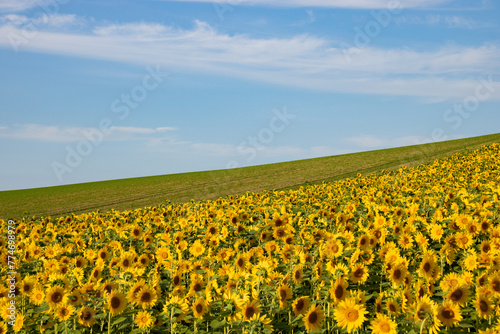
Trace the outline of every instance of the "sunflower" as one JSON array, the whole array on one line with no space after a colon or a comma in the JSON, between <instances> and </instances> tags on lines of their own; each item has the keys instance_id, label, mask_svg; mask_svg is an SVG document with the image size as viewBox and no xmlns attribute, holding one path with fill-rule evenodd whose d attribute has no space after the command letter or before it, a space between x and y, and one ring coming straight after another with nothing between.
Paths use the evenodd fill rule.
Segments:
<instances>
[{"instance_id":1,"label":"sunflower","mask_svg":"<svg viewBox=\"0 0 500 334\"><path fill-rule=\"evenodd\" d=\"M298 265L294 268L292 276L293 280L296 284L302 283L304 274L302 265Z\"/></svg>"},{"instance_id":2,"label":"sunflower","mask_svg":"<svg viewBox=\"0 0 500 334\"><path fill-rule=\"evenodd\" d=\"M346 329L349 333L361 327L364 321L366 320L365 315L367 312L363 305L357 304L353 297L340 302L335 309L334 314L335 320L337 321L337 325L343 329Z\"/></svg>"},{"instance_id":3,"label":"sunflower","mask_svg":"<svg viewBox=\"0 0 500 334\"><path fill-rule=\"evenodd\" d=\"M320 329L323 321L324 319L324 313L322 307L315 304L312 304L307 313L302 319L305 325L305 327L308 331L312 331Z\"/></svg>"},{"instance_id":4,"label":"sunflower","mask_svg":"<svg viewBox=\"0 0 500 334\"><path fill-rule=\"evenodd\" d=\"M415 310L415 320L420 322L424 321L430 314L432 317L432 313L435 306L435 303L426 295L421 298L420 299L416 305Z\"/></svg>"},{"instance_id":5,"label":"sunflower","mask_svg":"<svg viewBox=\"0 0 500 334\"><path fill-rule=\"evenodd\" d=\"M335 258L341 256L343 252L343 244L338 240L334 239L330 239L323 245L322 249L324 254L329 258Z\"/></svg>"},{"instance_id":6,"label":"sunflower","mask_svg":"<svg viewBox=\"0 0 500 334\"><path fill-rule=\"evenodd\" d=\"M65 291L61 286L57 285L52 287L47 291L46 296L46 300L50 307L50 308L55 309L61 305L65 304L67 300L67 297Z\"/></svg>"},{"instance_id":7,"label":"sunflower","mask_svg":"<svg viewBox=\"0 0 500 334\"><path fill-rule=\"evenodd\" d=\"M305 314L309 308L310 302L310 297L306 296L305 296L297 298L292 305L292 309L296 317L300 314Z\"/></svg>"},{"instance_id":8,"label":"sunflower","mask_svg":"<svg viewBox=\"0 0 500 334\"><path fill-rule=\"evenodd\" d=\"M493 308L492 302L490 298L481 294L477 294L475 299L474 301L474 305L476 309L477 315L482 318L488 318L492 316Z\"/></svg>"},{"instance_id":9,"label":"sunflower","mask_svg":"<svg viewBox=\"0 0 500 334\"><path fill-rule=\"evenodd\" d=\"M148 255L146 254L142 254L138 259L138 263L141 268L145 268L149 265L150 261L150 259Z\"/></svg>"},{"instance_id":10,"label":"sunflower","mask_svg":"<svg viewBox=\"0 0 500 334\"><path fill-rule=\"evenodd\" d=\"M126 299L124 295L120 292L118 290L114 290L109 294L108 299L108 306L111 314L114 315L118 315L122 313L125 309L127 304L126 303Z\"/></svg>"},{"instance_id":11,"label":"sunflower","mask_svg":"<svg viewBox=\"0 0 500 334\"><path fill-rule=\"evenodd\" d=\"M133 257L129 254L125 254L121 259L119 264L121 269L121 270L126 271L130 269L133 265Z\"/></svg>"},{"instance_id":12,"label":"sunflower","mask_svg":"<svg viewBox=\"0 0 500 334\"><path fill-rule=\"evenodd\" d=\"M355 264L351 269L350 278L353 282L354 283L361 284L365 282L368 278L368 269L362 264Z\"/></svg>"},{"instance_id":13,"label":"sunflower","mask_svg":"<svg viewBox=\"0 0 500 334\"><path fill-rule=\"evenodd\" d=\"M382 314L377 314L377 317L373 320L370 323L372 331L373 334L397 334L396 327L397 329L397 324L391 319L387 316Z\"/></svg>"},{"instance_id":14,"label":"sunflower","mask_svg":"<svg viewBox=\"0 0 500 334\"><path fill-rule=\"evenodd\" d=\"M245 255L241 254L239 254L236 259L235 262L235 264L239 271L245 271L246 267L248 263L247 257Z\"/></svg>"},{"instance_id":15,"label":"sunflower","mask_svg":"<svg viewBox=\"0 0 500 334\"><path fill-rule=\"evenodd\" d=\"M18 332L23 328L25 316L22 314L17 314L15 320L13 328L14 332Z\"/></svg>"},{"instance_id":16,"label":"sunflower","mask_svg":"<svg viewBox=\"0 0 500 334\"><path fill-rule=\"evenodd\" d=\"M143 232L142 227L138 226L133 226L131 232L132 236L137 239L141 238L143 234Z\"/></svg>"},{"instance_id":17,"label":"sunflower","mask_svg":"<svg viewBox=\"0 0 500 334\"><path fill-rule=\"evenodd\" d=\"M30 295L32 292L35 286L36 280L32 279L33 278L26 277L21 283L19 289L21 294L24 295Z\"/></svg>"},{"instance_id":18,"label":"sunflower","mask_svg":"<svg viewBox=\"0 0 500 334\"><path fill-rule=\"evenodd\" d=\"M466 285L462 285L450 290L445 298L449 301L460 306L462 306L469 301L469 297L470 293L469 289Z\"/></svg>"},{"instance_id":19,"label":"sunflower","mask_svg":"<svg viewBox=\"0 0 500 334\"><path fill-rule=\"evenodd\" d=\"M347 295L347 289L348 285L342 277L338 277L337 279L330 290L330 294L332 299L333 299L337 302L341 301L345 299Z\"/></svg>"},{"instance_id":20,"label":"sunflower","mask_svg":"<svg viewBox=\"0 0 500 334\"><path fill-rule=\"evenodd\" d=\"M391 298L386 301L386 307L390 314L397 316L400 312L400 307L396 300L395 300L392 298Z\"/></svg>"},{"instance_id":21,"label":"sunflower","mask_svg":"<svg viewBox=\"0 0 500 334\"><path fill-rule=\"evenodd\" d=\"M393 285L397 286L401 285L404 281L404 280L407 275L407 271L405 267L401 264L393 266L392 267L389 272L389 278L393 284Z\"/></svg>"},{"instance_id":22,"label":"sunflower","mask_svg":"<svg viewBox=\"0 0 500 334\"><path fill-rule=\"evenodd\" d=\"M155 254L156 256L156 260L160 263L164 263L170 259L171 258L171 254L169 249L166 247L161 247L157 249Z\"/></svg>"},{"instance_id":23,"label":"sunflower","mask_svg":"<svg viewBox=\"0 0 500 334\"><path fill-rule=\"evenodd\" d=\"M8 328L6 323L2 322L0 322L0 334L7 334Z\"/></svg>"},{"instance_id":24,"label":"sunflower","mask_svg":"<svg viewBox=\"0 0 500 334\"><path fill-rule=\"evenodd\" d=\"M110 254L109 250L105 247L98 252L98 258L104 261L107 261L111 256L111 252Z\"/></svg>"},{"instance_id":25,"label":"sunflower","mask_svg":"<svg viewBox=\"0 0 500 334\"><path fill-rule=\"evenodd\" d=\"M465 269L469 271L471 271L475 270L478 266L478 258L476 253L474 252L473 252L470 254L463 260L462 264Z\"/></svg>"},{"instance_id":26,"label":"sunflower","mask_svg":"<svg viewBox=\"0 0 500 334\"><path fill-rule=\"evenodd\" d=\"M292 298L292 291L288 285L289 284L283 284L279 286L277 290L277 296L278 294L280 308L285 308L287 305L287 301Z\"/></svg>"},{"instance_id":27,"label":"sunflower","mask_svg":"<svg viewBox=\"0 0 500 334\"><path fill-rule=\"evenodd\" d=\"M201 242L200 239L197 239L189 249L189 252L195 257L201 256L205 251L205 247L204 246Z\"/></svg>"},{"instance_id":28,"label":"sunflower","mask_svg":"<svg viewBox=\"0 0 500 334\"><path fill-rule=\"evenodd\" d=\"M152 327L154 323L154 317L150 316L152 315L146 311L139 311L135 316L134 322L137 326L139 329L143 330Z\"/></svg>"},{"instance_id":29,"label":"sunflower","mask_svg":"<svg viewBox=\"0 0 500 334\"><path fill-rule=\"evenodd\" d=\"M135 302L137 294L146 284L144 280L142 279L137 280L134 284L129 290L126 297L128 302L133 304ZM112 292L111 291L107 291L107 288L105 291L108 293ZM118 289L117 288L117 287L114 288L110 290Z\"/></svg>"},{"instance_id":30,"label":"sunflower","mask_svg":"<svg viewBox=\"0 0 500 334\"><path fill-rule=\"evenodd\" d=\"M436 261L435 256L429 253L426 253L423 258L419 268L418 272L420 276L426 278L429 282L433 282L437 279L440 274L440 269Z\"/></svg>"},{"instance_id":31,"label":"sunflower","mask_svg":"<svg viewBox=\"0 0 500 334\"><path fill-rule=\"evenodd\" d=\"M35 305L40 306L43 302L45 298L45 294L43 290L39 288L35 288L30 295L30 301Z\"/></svg>"},{"instance_id":32,"label":"sunflower","mask_svg":"<svg viewBox=\"0 0 500 334\"><path fill-rule=\"evenodd\" d=\"M78 306L82 303L83 299L80 291L76 289L75 289L69 293L67 297L68 299L68 303L74 306Z\"/></svg>"},{"instance_id":33,"label":"sunflower","mask_svg":"<svg viewBox=\"0 0 500 334\"><path fill-rule=\"evenodd\" d=\"M462 319L462 315L461 315L459 306L449 301L445 301L444 303L437 308L437 317L444 325L448 327L457 325Z\"/></svg>"},{"instance_id":34,"label":"sunflower","mask_svg":"<svg viewBox=\"0 0 500 334\"><path fill-rule=\"evenodd\" d=\"M203 298L199 298L194 302L192 306L193 314L197 319L202 319L204 315L208 310L207 304Z\"/></svg>"},{"instance_id":35,"label":"sunflower","mask_svg":"<svg viewBox=\"0 0 500 334\"><path fill-rule=\"evenodd\" d=\"M254 300L245 304L242 308L241 313L242 318L246 321L249 321L259 317L260 313L260 305L258 301Z\"/></svg>"},{"instance_id":36,"label":"sunflower","mask_svg":"<svg viewBox=\"0 0 500 334\"><path fill-rule=\"evenodd\" d=\"M134 300L136 305L141 307L144 309L148 309L152 307L157 303L158 297L155 289L152 288L148 286L143 286L136 295Z\"/></svg>"},{"instance_id":37,"label":"sunflower","mask_svg":"<svg viewBox=\"0 0 500 334\"><path fill-rule=\"evenodd\" d=\"M496 272L491 276L489 278L489 286L493 292L496 297L498 297L500 294L500 273Z\"/></svg>"},{"instance_id":38,"label":"sunflower","mask_svg":"<svg viewBox=\"0 0 500 334\"><path fill-rule=\"evenodd\" d=\"M93 269L90 275L90 277L92 281L98 281L102 276L102 269L101 269L97 267Z\"/></svg>"},{"instance_id":39,"label":"sunflower","mask_svg":"<svg viewBox=\"0 0 500 334\"><path fill-rule=\"evenodd\" d=\"M442 279L440 283L440 286L442 290L446 292L457 287L462 284L462 280L460 276L456 273L447 273Z\"/></svg>"},{"instance_id":40,"label":"sunflower","mask_svg":"<svg viewBox=\"0 0 500 334\"><path fill-rule=\"evenodd\" d=\"M407 233L403 233L400 237L399 240L399 244L401 248L407 250L413 247L413 244L414 240L412 236Z\"/></svg>"},{"instance_id":41,"label":"sunflower","mask_svg":"<svg viewBox=\"0 0 500 334\"><path fill-rule=\"evenodd\" d=\"M163 313L169 314L175 309L179 309L181 313L179 314L181 315L176 316L176 321L180 321L189 311L189 306L185 300L186 299L180 298L182 297L170 295L167 299L167 301L163 309Z\"/></svg>"},{"instance_id":42,"label":"sunflower","mask_svg":"<svg viewBox=\"0 0 500 334\"><path fill-rule=\"evenodd\" d=\"M286 238L287 234L288 234L286 228L282 227L278 227L274 229L273 236L276 239L282 239Z\"/></svg>"},{"instance_id":43,"label":"sunflower","mask_svg":"<svg viewBox=\"0 0 500 334\"><path fill-rule=\"evenodd\" d=\"M60 306L56 309L55 314L56 318L60 320L61 321L65 321L69 319L72 315L73 314L75 309L74 308L71 304L65 304Z\"/></svg>"},{"instance_id":44,"label":"sunflower","mask_svg":"<svg viewBox=\"0 0 500 334\"><path fill-rule=\"evenodd\" d=\"M202 291L205 285L203 279L199 278L194 278L191 283L190 288L190 294L195 294Z\"/></svg>"}]
</instances>

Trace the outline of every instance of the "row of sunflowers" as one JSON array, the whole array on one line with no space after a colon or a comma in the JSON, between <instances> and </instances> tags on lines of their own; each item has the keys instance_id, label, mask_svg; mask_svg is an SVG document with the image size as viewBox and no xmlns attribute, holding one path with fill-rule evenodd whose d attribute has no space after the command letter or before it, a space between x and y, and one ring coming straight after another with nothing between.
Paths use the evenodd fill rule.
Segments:
<instances>
[{"instance_id":1,"label":"row of sunflowers","mask_svg":"<svg viewBox=\"0 0 500 334\"><path fill-rule=\"evenodd\" d=\"M414 168L406 168L285 191L269 191L188 203L170 203L129 211L94 212L57 218L43 217L15 221L17 267L13 275L8 268L8 237L0 239L3 283L0 288L0 333L6 333L11 324L13 332L26 333L331 333L500 333L500 145L494 144L472 152L462 153ZM9 222L1 220L2 229L7 232ZM10 311L14 302L16 311L14 322ZM15 279L15 292L10 285L12 275Z\"/></svg>"}]
</instances>

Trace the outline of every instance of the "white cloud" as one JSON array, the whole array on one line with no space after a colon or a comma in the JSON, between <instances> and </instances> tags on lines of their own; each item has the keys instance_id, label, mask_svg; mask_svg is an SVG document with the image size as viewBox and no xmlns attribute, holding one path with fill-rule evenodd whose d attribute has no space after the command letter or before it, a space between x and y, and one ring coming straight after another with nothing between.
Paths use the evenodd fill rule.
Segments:
<instances>
[{"instance_id":1,"label":"white cloud","mask_svg":"<svg viewBox=\"0 0 500 334\"><path fill-rule=\"evenodd\" d=\"M45 27L52 28L59 28L75 26L80 26L84 25L86 21L85 18L77 16L74 14L53 14L47 15L45 14L34 17L29 17L24 15L12 14L8 14L0 17L0 22L4 22L5 24L9 24L26 30L31 29L28 31L41 29Z\"/></svg>"},{"instance_id":2,"label":"white cloud","mask_svg":"<svg viewBox=\"0 0 500 334\"><path fill-rule=\"evenodd\" d=\"M151 139L146 135L153 135L160 134L177 129L173 127L146 128L140 127L125 127L113 126L109 128L110 134L105 133L100 129L89 127L71 127L49 126L37 124L18 124L10 127L4 126L0 127L0 138L4 138L28 140L55 142L72 142L86 140L90 137L96 140L109 141L122 141L144 139Z\"/></svg>"},{"instance_id":3,"label":"white cloud","mask_svg":"<svg viewBox=\"0 0 500 334\"><path fill-rule=\"evenodd\" d=\"M13 35L18 37L18 46L20 50L139 64L155 64L166 70L173 68L188 71L208 73L276 84L318 90L347 93L416 96L424 98L462 99L472 94L478 85L477 77L499 70L500 47L495 44L486 44L478 47L446 46L436 50L423 52L405 48L391 49L346 47L336 42L309 35L298 35L287 38L257 38L242 34L229 35L220 33L205 22L196 21L192 29L181 29L155 24L144 23L102 26L94 29L93 33L79 34L49 32L40 30L33 39L23 39L23 29L8 24L0 27L0 47L11 48ZM494 91L490 99L500 99L500 83L493 82Z\"/></svg>"},{"instance_id":4,"label":"white cloud","mask_svg":"<svg viewBox=\"0 0 500 334\"><path fill-rule=\"evenodd\" d=\"M397 1L391 0L166 0L166 1L189 2L205 2L219 4L227 6L234 7L241 5L277 6L282 7L312 7L335 8L345 8L368 9L391 8L396 4L401 8L427 7L445 3L451 0L401 0Z\"/></svg>"},{"instance_id":5,"label":"white cloud","mask_svg":"<svg viewBox=\"0 0 500 334\"><path fill-rule=\"evenodd\" d=\"M37 6L42 2L39 0L0 0L0 12L16 12L21 11L32 8Z\"/></svg>"},{"instance_id":6,"label":"white cloud","mask_svg":"<svg viewBox=\"0 0 500 334\"><path fill-rule=\"evenodd\" d=\"M496 25L488 22L479 22L470 18L454 15L450 15L430 14L424 17L422 16L399 16L394 18L395 22L399 24L414 24L434 26L441 25L450 28L475 29L481 28L492 27Z\"/></svg>"}]
</instances>

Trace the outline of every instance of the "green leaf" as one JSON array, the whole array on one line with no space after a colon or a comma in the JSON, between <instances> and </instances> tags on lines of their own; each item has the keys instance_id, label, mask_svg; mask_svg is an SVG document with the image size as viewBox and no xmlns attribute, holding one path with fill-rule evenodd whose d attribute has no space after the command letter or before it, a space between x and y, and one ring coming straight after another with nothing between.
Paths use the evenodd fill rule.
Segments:
<instances>
[{"instance_id":1,"label":"green leaf","mask_svg":"<svg viewBox=\"0 0 500 334\"><path fill-rule=\"evenodd\" d=\"M112 323L112 326L114 326L126 320L126 318L125 317L121 317L119 318Z\"/></svg>"}]
</instances>

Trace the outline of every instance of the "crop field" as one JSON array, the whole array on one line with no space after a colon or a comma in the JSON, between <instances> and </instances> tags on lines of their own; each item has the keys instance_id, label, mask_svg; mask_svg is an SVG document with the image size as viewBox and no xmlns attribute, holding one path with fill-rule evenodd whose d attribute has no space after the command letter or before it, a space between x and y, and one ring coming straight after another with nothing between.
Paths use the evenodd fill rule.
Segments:
<instances>
[{"instance_id":1,"label":"crop field","mask_svg":"<svg viewBox=\"0 0 500 334\"><path fill-rule=\"evenodd\" d=\"M0 239L3 267L16 274L3 273L0 304L0 332L4 334L10 321L18 333L329 333L499 333L500 303L500 144L491 144L472 151L440 159L428 164L385 171L370 175L282 190L252 192L210 200L170 203L133 210L88 213L0 222L8 237ZM15 320L10 317L12 306L15 310Z\"/></svg>"},{"instance_id":2,"label":"crop field","mask_svg":"<svg viewBox=\"0 0 500 334\"><path fill-rule=\"evenodd\" d=\"M500 142L500 133L490 135L402 147L324 157L225 170L205 171L135 178L85 183L41 188L6 191L0 191L0 219L7 219L37 216L58 216L75 213L76 214L99 210L106 211L113 209L123 211L148 206L154 206L168 199L173 202L186 202L192 200L216 199L224 196L271 190L285 190L313 184L319 184L323 181L330 182L356 176L358 172L364 175L380 171L397 169L404 165L409 167L429 162L467 150L473 150L485 145Z\"/></svg>"}]
</instances>

